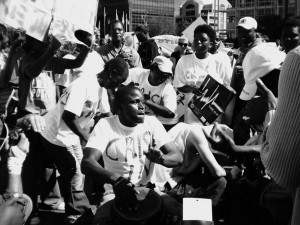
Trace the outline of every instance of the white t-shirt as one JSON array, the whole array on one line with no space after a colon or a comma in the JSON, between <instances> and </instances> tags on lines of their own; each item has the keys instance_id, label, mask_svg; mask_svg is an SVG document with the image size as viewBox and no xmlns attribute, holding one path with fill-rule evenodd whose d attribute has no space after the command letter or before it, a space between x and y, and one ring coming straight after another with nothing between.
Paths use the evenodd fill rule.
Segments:
<instances>
[{"instance_id":1,"label":"white t-shirt","mask_svg":"<svg viewBox=\"0 0 300 225\"><path fill-rule=\"evenodd\" d=\"M105 169L112 172L119 174L119 175L129 179L133 184L147 184L151 179L153 172L154 163L149 161L143 153L148 151L149 147L154 145L154 149L158 149L162 146L172 141L172 140L160 122L153 116L147 116L146 114L144 122L134 127L126 127L120 123L118 116L114 116L101 119L96 125L87 143L86 147L94 148L98 150L102 153ZM112 187L106 184L105 188L108 190Z\"/></svg>"},{"instance_id":2,"label":"white t-shirt","mask_svg":"<svg viewBox=\"0 0 300 225\"><path fill-rule=\"evenodd\" d=\"M92 76L97 74L101 72L104 68L104 62L101 56L95 51L91 51L87 56L82 66L78 68L71 69L65 70L65 74L56 74L55 77L55 84L63 86L68 88L69 84L78 78L82 76ZM75 59L76 57L70 54L68 54L64 56L64 58L69 59Z\"/></svg>"},{"instance_id":3,"label":"white t-shirt","mask_svg":"<svg viewBox=\"0 0 300 225\"><path fill-rule=\"evenodd\" d=\"M110 111L107 93L106 89L99 86L97 79L95 75L92 75L88 77L83 76L79 78L70 84L54 108L49 111L44 117L47 125L45 129L41 134L44 138L53 144L61 146L70 146L79 143L79 137L74 133L69 128L62 119L62 115L65 109L66 110L73 113L77 116L80 117L79 122L81 128L83 128L88 124L95 114L98 108L101 113L106 113Z\"/></svg>"},{"instance_id":4,"label":"white t-shirt","mask_svg":"<svg viewBox=\"0 0 300 225\"><path fill-rule=\"evenodd\" d=\"M221 62L214 57L210 53L207 58L203 59L198 59L194 53L192 54L183 56L179 60L176 66L174 78L173 85L176 88L182 87L186 85L200 87L202 83L208 74L212 76L216 80L222 84L227 83L227 71L225 63ZM188 107L188 102L193 98L194 94L190 93L185 93L184 104L185 109L184 120L187 123L199 123L200 121Z\"/></svg>"},{"instance_id":5,"label":"white t-shirt","mask_svg":"<svg viewBox=\"0 0 300 225\"><path fill-rule=\"evenodd\" d=\"M142 92L142 93L150 96L150 100L155 103L164 106L174 113L175 113L175 118L166 118L155 114L150 108L146 107L146 114L151 115L155 115L160 122L164 124L174 124L178 122L178 119L176 111L177 109L177 96L174 88L169 80L163 83L158 86L153 86L149 83L148 78L150 73L150 69L135 68L131 68L129 74L130 82L134 82ZM126 82L128 82L128 78L127 80Z\"/></svg>"}]
</instances>

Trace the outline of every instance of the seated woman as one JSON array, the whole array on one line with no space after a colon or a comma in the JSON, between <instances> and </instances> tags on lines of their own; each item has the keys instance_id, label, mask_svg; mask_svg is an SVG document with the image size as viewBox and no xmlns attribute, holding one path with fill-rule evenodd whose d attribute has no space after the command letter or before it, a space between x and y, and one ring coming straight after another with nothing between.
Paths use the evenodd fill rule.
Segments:
<instances>
[{"instance_id":1,"label":"seated woman","mask_svg":"<svg viewBox=\"0 0 300 225\"><path fill-rule=\"evenodd\" d=\"M158 56L154 58L154 60L149 69L137 68L130 69L129 77L124 84L128 84L132 82L141 90L144 95L146 108L146 114L153 115L157 116L158 120L163 124L166 130L168 130L176 124L178 123L178 119L176 111L177 107L177 98L176 93L171 83L170 79L172 76L172 68L173 64L169 59L163 56Z\"/></svg>"}]
</instances>

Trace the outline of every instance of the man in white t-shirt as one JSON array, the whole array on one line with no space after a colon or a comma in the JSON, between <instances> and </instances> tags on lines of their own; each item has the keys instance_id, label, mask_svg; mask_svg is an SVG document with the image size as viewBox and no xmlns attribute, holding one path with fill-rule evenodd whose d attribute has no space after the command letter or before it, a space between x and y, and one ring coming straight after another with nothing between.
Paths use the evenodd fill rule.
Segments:
<instances>
[{"instance_id":1,"label":"man in white t-shirt","mask_svg":"<svg viewBox=\"0 0 300 225\"><path fill-rule=\"evenodd\" d=\"M176 148L172 140L160 122L153 116L145 116L145 110L144 97L140 90L132 85L121 88L117 91L115 97L117 108L117 115L107 118L102 119L98 122L93 131L86 146L86 150L82 162L82 167L83 173L93 175L96 179L100 179L107 183L104 184L105 192L100 207L97 212L94 220L94 224L110 224L112 219L109 210L102 210L103 205L116 197L119 207L125 210L136 210L138 207L138 201L136 195L138 191L137 187L147 185L151 180L155 163L168 167L175 167L180 165L182 161L182 157ZM101 156L103 156L104 168L97 162Z\"/></svg>"},{"instance_id":2,"label":"man in white t-shirt","mask_svg":"<svg viewBox=\"0 0 300 225\"><path fill-rule=\"evenodd\" d=\"M128 76L128 66L125 60L120 58L115 58L108 62L101 73L97 74L91 74L88 76L83 76L74 81L66 90L55 107L44 116L47 127L41 134L41 142L46 152L54 163L62 177L64 188L63 196L66 203L65 209L66 213L66 218L68 223L73 223L85 213L89 212L90 206L87 198L83 190L83 181L80 166L83 154L81 147L80 142L87 142L90 134L84 128L94 116L97 110L107 116L111 116L107 93L105 88L115 88L125 81Z\"/></svg>"},{"instance_id":3,"label":"man in white t-shirt","mask_svg":"<svg viewBox=\"0 0 300 225\"><path fill-rule=\"evenodd\" d=\"M185 94L184 102L185 106L184 122L189 123L199 123L199 120L189 108L188 103L194 96L193 92L195 88L199 88L202 83L208 74L222 84L230 84L230 80L231 74L229 74L225 63L215 59L208 51L212 43L216 37L216 32L207 24L197 26L194 32L194 47L195 53L181 57L178 62L176 66L174 78L173 85L179 91Z\"/></svg>"}]
</instances>

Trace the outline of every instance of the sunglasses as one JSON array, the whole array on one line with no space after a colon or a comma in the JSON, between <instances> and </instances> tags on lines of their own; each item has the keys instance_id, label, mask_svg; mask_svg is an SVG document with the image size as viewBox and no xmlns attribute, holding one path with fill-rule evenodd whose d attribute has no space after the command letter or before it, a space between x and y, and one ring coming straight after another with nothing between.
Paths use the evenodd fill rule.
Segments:
<instances>
[{"instance_id":1,"label":"sunglasses","mask_svg":"<svg viewBox=\"0 0 300 225\"><path fill-rule=\"evenodd\" d=\"M182 43L178 43L179 46L182 46L187 47L188 45L189 44Z\"/></svg>"}]
</instances>

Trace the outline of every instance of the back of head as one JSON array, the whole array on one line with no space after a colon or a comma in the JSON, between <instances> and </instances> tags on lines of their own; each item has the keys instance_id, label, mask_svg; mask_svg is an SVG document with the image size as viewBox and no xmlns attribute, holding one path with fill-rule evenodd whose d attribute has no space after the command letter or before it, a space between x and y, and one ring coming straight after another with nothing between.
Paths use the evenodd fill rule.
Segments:
<instances>
[{"instance_id":1,"label":"back of head","mask_svg":"<svg viewBox=\"0 0 300 225\"><path fill-rule=\"evenodd\" d=\"M129 68L127 63L124 59L119 57L115 57L107 62L104 67L104 70L97 75L98 76L105 74L105 77L109 78L110 82L110 88L115 88L120 86L128 77L129 72Z\"/></svg>"},{"instance_id":2,"label":"back of head","mask_svg":"<svg viewBox=\"0 0 300 225\"><path fill-rule=\"evenodd\" d=\"M139 25L135 28L135 32L141 32L145 34L149 33L149 27L145 25Z\"/></svg>"},{"instance_id":3,"label":"back of head","mask_svg":"<svg viewBox=\"0 0 300 225\"><path fill-rule=\"evenodd\" d=\"M165 221L165 208L164 203L160 195L154 191L148 188L140 187L138 196L139 202L139 208L135 211L119 210L114 200L111 206L111 215L116 225L120 224L121 225L142 225L140 224L147 225L163 225Z\"/></svg>"},{"instance_id":4,"label":"back of head","mask_svg":"<svg viewBox=\"0 0 300 225\"><path fill-rule=\"evenodd\" d=\"M210 41L214 41L216 38L216 33L214 29L210 26L206 24L202 24L202 25L197 26L194 31L194 36L197 33L205 33L209 36L210 40Z\"/></svg>"}]
</instances>

